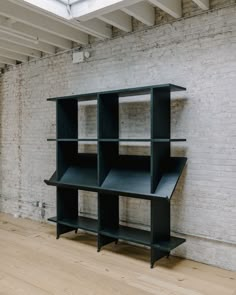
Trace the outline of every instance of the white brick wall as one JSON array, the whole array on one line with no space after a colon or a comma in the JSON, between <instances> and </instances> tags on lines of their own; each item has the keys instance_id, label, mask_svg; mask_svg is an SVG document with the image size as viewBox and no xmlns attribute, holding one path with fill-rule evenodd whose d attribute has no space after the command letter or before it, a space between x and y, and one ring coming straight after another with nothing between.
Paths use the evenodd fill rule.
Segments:
<instances>
[{"instance_id":1,"label":"white brick wall","mask_svg":"<svg viewBox=\"0 0 236 295\"><path fill-rule=\"evenodd\" d=\"M116 38L112 40L92 44L90 48L92 56L89 61L78 65L73 65L71 52L16 67L4 74L0 82L0 210L19 216L42 220L41 211L35 205L37 200L46 202L45 219L55 214L55 188L46 186L42 181L50 176L55 169L55 144L46 142L46 138L55 136L55 103L46 102L46 97L119 88L142 86L150 84L172 83L187 87L187 92L175 94L172 103L172 137L187 137L187 144L173 144L172 155L185 155L190 159L172 200L172 231L184 234L188 241L173 253L177 255L230 269L236 270L236 125L235 117L236 101L236 5L157 27ZM143 127L144 135L148 133L149 105L146 101L135 103L123 103L121 109L122 135L132 134ZM149 223L149 201L122 198L121 207L121 220L145 228ZM93 135L96 109L94 105L81 106L81 118L88 118L80 130L90 136ZM81 212L96 216L96 200L90 192L88 199L81 200ZM149 153L148 147L129 147L122 146L121 152ZM96 150L94 146L87 146L87 150Z\"/></svg>"}]
</instances>

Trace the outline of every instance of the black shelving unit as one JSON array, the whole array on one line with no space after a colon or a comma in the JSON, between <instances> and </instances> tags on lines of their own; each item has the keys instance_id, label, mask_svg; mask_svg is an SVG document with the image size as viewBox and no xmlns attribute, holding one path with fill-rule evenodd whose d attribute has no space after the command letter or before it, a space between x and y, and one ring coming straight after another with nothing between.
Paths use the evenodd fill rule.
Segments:
<instances>
[{"instance_id":1,"label":"black shelving unit","mask_svg":"<svg viewBox=\"0 0 236 295\"><path fill-rule=\"evenodd\" d=\"M95 93L53 98L47 100L56 102L56 138L47 140L56 142L57 152L56 171L49 180L45 180L46 184L57 186L57 216L48 219L57 224L57 239L62 234L74 230L81 229L93 232L98 234L98 251L108 243L116 242L120 239L151 247L151 268L156 260L169 255L170 251L186 240L170 236L170 201L175 188L186 163L187 159L183 157L170 157L170 146L171 142L185 141L185 139L170 139L170 104L172 91L184 91L185 88L170 84L166 84L130 89L126 89ZM119 138L119 98L123 96L140 95L150 93L151 105L151 133L149 139L123 139ZM151 212L150 232L130 227L119 225L119 195L129 197L146 199L150 200ZM78 102L97 99L97 118L98 138L78 139ZM78 210L78 189L97 192L98 200L98 220L80 216ZM119 155L119 142L150 142L151 156ZM91 141L97 143L97 154L78 153L78 142Z\"/></svg>"}]
</instances>

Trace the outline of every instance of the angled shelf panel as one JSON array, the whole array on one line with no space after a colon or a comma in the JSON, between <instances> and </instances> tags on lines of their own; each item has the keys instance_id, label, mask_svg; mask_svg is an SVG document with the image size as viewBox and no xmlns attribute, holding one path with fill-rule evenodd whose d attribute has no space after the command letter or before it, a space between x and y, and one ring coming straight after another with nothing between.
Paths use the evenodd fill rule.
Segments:
<instances>
[{"instance_id":1,"label":"angled shelf panel","mask_svg":"<svg viewBox=\"0 0 236 295\"><path fill-rule=\"evenodd\" d=\"M60 180L61 183L63 183L74 186L87 187L96 187L97 185L97 168L95 167L72 166L70 166L63 175Z\"/></svg>"},{"instance_id":2,"label":"angled shelf panel","mask_svg":"<svg viewBox=\"0 0 236 295\"><path fill-rule=\"evenodd\" d=\"M68 167L60 179L60 183L64 183L69 185L81 187L97 187L97 155L95 154L76 154L79 156L74 161L70 163Z\"/></svg>"},{"instance_id":3,"label":"angled shelf panel","mask_svg":"<svg viewBox=\"0 0 236 295\"><path fill-rule=\"evenodd\" d=\"M44 181L49 185L89 190L99 192L111 192L126 196L148 199L163 198L171 198L180 176L186 164L187 158L181 157L174 157L170 158L169 165L163 174L159 183L154 193L150 193L150 171L148 168L148 164L151 159L147 156L120 156L121 163L129 163L130 160L134 162L138 165L138 163L143 162L143 169L139 166L138 170L134 164L132 169L122 165L114 167L110 170L102 185L98 187L97 180L97 170L96 166L89 167L77 166L70 166L59 181L56 180L56 171L49 180ZM91 154L94 159L96 155Z\"/></svg>"},{"instance_id":4,"label":"angled shelf panel","mask_svg":"<svg viewBox=\"0 0 236 295\"><path fill-rule=\"evenodd\" d=\"M187 158L183 157L171 157L169 161L169 164L164 172L160 181L154 193L154 195L158 196L162 196L170 199L171 198L176 186L184 168L187 161Z\"/></svg>"},{"instance_id":5,"label":"angled shelf panel","mask_svg":"<svg viewBox=\"0 0 236 295\"><path fill-rule=\"evenodd\" d=\"M52 217L48 219L49 221L53 222L70 227L76 229L80 229L88 231L97 233L98 231L98 221L95 219L85 217L81 216L76 217L78 218L67 218L61 219L61 220L56 217Z\"/></svg>"},{"instance_id":6,"label":"angled shelf panel","mask_svg":"<svg viewBox=\"0 0 236 295\"><path fill-rule=\"evenodd\" d=\"M113 192L137 194L142 195L150 195L150 157L146 156L132 156L120 155L117 160L111 168L107 176L101 186L103 190L104 189L113 191Z\"/></svg>"},{"instance_id":7,"label":"angled shelf panel","mask_svg":"<svg viewBox=\"0 0 236 295\"><path fill-rule=\"evenodd\" d=\"M85 189L97 191L97 154L78 154L78 156L73 163L70 163L65 171L58 180L56 171L49 180L45 180L46 184L61 187L65 187L77 189Z\"/></svg>"}]
</instances>

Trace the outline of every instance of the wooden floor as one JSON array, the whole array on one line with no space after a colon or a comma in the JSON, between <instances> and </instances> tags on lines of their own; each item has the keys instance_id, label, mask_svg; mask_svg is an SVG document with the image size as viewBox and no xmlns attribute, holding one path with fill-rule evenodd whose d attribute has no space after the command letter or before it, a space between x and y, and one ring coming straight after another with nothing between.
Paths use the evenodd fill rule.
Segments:
<instances>
[{"instance_id":1,"label":"wooden floor","mask_svg":"<svg viewBox=\"0 0 236 295\"><path fill-rule=\"evenodd\" d=\"M107 295L125 294L145 295L149 294L162 295L197 295L201 294L228 295L236 294L236 273L216 268L188 260L171 257L160 260L154 269L149 269L149 252L145 249L120 243L116 246L112 245L107 247L99 253L96 252L96 237L84 233L74 234L68 234L58 240L55 239L55 226L34 222L24 219L17 219L5 214L0 214L0 295L11 295L44 295L53 294L58 295L62 294L75 295Z\"/></svg>"}]
</instances>

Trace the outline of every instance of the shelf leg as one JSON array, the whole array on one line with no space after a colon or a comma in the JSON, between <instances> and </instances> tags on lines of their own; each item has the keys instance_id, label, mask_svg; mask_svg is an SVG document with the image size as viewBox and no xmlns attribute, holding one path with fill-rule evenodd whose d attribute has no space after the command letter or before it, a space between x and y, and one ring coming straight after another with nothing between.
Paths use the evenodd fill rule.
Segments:
<instances>
[{"instance_id":1,"label":"shelf leg","mask_svg":"<svg viewBox=\"0 0 236 295\"><path fill-rule=\"evenodd\" d=\"M166 252L153 247L151 247L151 259L150 264L151 268L153 268L156 261L164 257L169 255L169 252Z\"/></svg>"},{"instance_id":2,"label":"shelf leg","mask_svg":"<svg viewBox=\"0 0 236 295\"><path fill-rule=\"evenodd\" d=\"M100 252L101 248L104 246L113 242L116 242L117 240L118 239L106 236L99 234L98 233L98 238L97 251Z\"/></svg>"}]
</instances>

